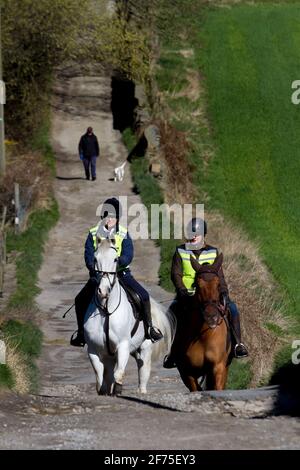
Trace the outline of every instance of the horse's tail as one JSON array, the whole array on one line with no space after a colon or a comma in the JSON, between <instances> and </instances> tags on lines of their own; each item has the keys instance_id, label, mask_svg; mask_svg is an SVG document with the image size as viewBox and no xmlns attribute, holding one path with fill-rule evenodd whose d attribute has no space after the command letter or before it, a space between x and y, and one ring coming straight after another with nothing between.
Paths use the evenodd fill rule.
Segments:
<instances>
[{"instance_id":1,"label":"horse's tail","mask_svg":"<svg viewBox=\"0 0 300 470\"><path fill-rule=\"evenodd\" d=\"M161 330L164 336L162 340L154 344L152 348L152 358L154 361L159 359L163 354L167 354L170 350L175 333L176 329L176 320L173 314L170 309L168 310L160 304L151 298L151 309L153 325Z\"/></svg>"}]
</instances>

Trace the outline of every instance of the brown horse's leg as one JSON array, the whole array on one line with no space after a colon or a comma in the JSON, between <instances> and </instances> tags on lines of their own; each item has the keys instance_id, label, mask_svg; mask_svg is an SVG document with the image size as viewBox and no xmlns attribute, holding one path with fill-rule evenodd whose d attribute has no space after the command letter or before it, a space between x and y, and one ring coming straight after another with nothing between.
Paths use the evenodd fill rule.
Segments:
<instances>
[{"instance_id":1,"label":"brown horse's leg","mask_svg":"<svg viewBox=\"0 0 300 470\"><path fill-rule=\"evenodd\" d=\"M184 372L179 369L180 374L181 378L186 386L189 390L190 392L194 392L202 390L201 389L196 378L190 375L186 375Z\"/></svg>"},{"instance_id":2,"label":"brown horse's leg","mask_svg":"<svg viewBox=\"0 0 300 470\"><path fill-rule=\"evenodd\" d=\"M223 382L222 389L223 391L226 387L228 372L228 366L226 366L224 371L223 378Z\"/></svg>"},{"instance_id":3,"label":"brown horse's leg","mask_svg":"<svg viewBox=\"0 0 300 470\"><path fill-rule=\"evenodd\" d=\"M227 376L227 369L223 362L218 364L213 367L214 383L214 389L217 390L223 390L225 387Z\"/></svg>"}]
</instances>

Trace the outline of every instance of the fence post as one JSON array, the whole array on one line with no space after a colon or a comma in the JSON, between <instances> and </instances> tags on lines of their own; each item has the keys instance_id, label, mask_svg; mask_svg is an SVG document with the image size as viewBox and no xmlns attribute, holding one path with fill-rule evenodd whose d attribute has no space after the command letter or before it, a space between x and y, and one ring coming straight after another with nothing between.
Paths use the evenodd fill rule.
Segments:
<instances>
[{"instance_id":1,"label":"fence post","mask_svg":"<svg viewBox=\"0 0 300 470\"><path fill-rule=\"evenodd\" d=\"M6 347L4 341L0 339L0 364L6 364Z\"/></svg>"},{"instance_id":2,"label":"fence post","mask_svg":"<svg viewBox=\"0 0 300 470\"><path fill-rule=\"evenodd\" d=\"M4 205L3 211L2 220L0 228L0 298L4 297L3 296L4 277L4 273L6 261L6 243L5 224L7 211L7 207L5 206Z\"/></svg>"},{"instance_id":3,"label":"fence post","mask_svg":"<svg viewBox=\"0 0 300 470\"><path fill-rule=\"evenodd\" d=\"M15 199L14 197L15 205L15 233L19 233L20 225L19 227L20 219L19 221L20 205L20 191L19 184L17 183L15 183L14 187Z\"/></svg>"}]
</instances>

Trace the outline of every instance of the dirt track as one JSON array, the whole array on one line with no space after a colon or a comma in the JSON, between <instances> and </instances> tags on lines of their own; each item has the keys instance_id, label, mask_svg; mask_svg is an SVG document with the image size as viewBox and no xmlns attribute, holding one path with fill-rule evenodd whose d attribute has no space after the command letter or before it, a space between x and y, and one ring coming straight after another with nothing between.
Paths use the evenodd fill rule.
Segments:
<instances>
[{"instance_id":1,"label":"dirt track","mask_svg":"<svg viewBox=\"0 0 300 470\"><path fill-rule=\"evenodd\" d=\"M136 395L137 379L135 363L130 362L126 377L123 398L97 397L95 390L95 380L85 350L69 347L69 337L76 327L74 314L63 320L61 315L68 308L87 276L83 260L83 246L89 227L97 223L96 210L99 203L110 195L127 195L131 204L140 199L132 191L132 183L127 170L123 183L112 182L113 168L125 160L126 152L118 132L113 130L110 106L110 78L100 75L84 76L71 67L59 76L55 90L53 125L53 145L57 160L57 178L55 182L55 193L60 209L60 221L52 231L46 249L44 263L39 276L39 283L42 291L37 300L41 311L41 321L44 334L44 348L39 364L41 375L41 389L39 394L22 397L13 394L2 398L0 408L0 449L228 449L295 449L300 447L300 422L296 418L272 415L277 394L277 390L264 390L260 392L229 393L219 396L197 393L189 395L175 371L165 371L159 363L154 365L147 395L142 397ZM157 286L157 274L159 263L159 251L151 241L135 243L135 259L133 270L136 277L147 286L157 300L167 300L170 296ZM101 145L101 157L98 163L98 180L90 183L83 178L83 169L77 155L78 140L88 125L92 125Z\"/></svg>"}]
</instances>

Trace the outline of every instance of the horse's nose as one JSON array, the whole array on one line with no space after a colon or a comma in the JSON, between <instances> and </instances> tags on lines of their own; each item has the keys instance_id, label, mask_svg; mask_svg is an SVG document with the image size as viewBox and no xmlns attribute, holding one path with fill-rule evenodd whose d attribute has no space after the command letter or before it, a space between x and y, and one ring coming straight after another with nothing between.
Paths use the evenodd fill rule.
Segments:
<instances>
[{"instance_id":1,"label":"horse's nose","mask_svg":"<svg viewBox=\"0 0 300 470\"><path fill-rule=\"evenodd\" d=\"M101 298L103 299L107 299L109 294L108 290L107 289L103 290L102 289L98 289L98 293Z\"/></svg>"}]
</instances>

